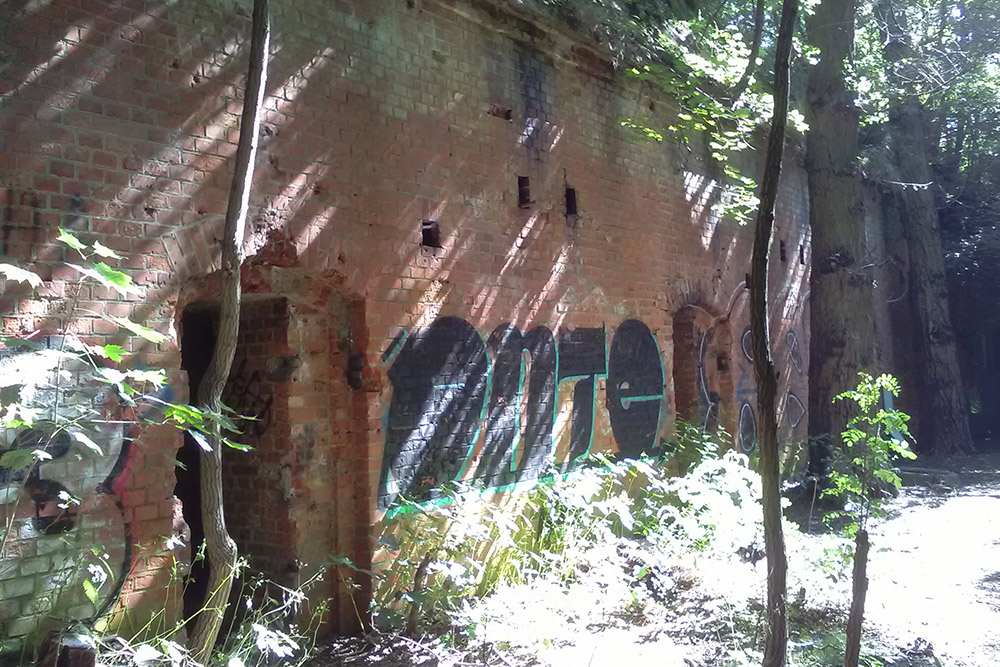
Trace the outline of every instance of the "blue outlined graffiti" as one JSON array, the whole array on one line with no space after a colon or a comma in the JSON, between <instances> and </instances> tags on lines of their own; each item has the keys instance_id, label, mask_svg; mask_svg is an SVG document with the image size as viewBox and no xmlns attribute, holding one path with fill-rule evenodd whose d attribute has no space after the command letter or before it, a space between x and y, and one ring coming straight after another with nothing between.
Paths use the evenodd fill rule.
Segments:
<instances>
[{"instance_id":1,"label":"blue outlined graffiti","mask_svg":"<svg viewBox=\"0 0 1000 667\"><path fill-rule=\"evenodd\" d=\"M511 482L518 471L517 462L519 449L524 451L520 468L523 477L530 476L551 463L548 457L552 447L558 387L556 377L558 350L553 333L545 326L533 328L524 335L513 325L503 323L493 331L486 343L494 358L493 377L487 411L485 444L482 459L473 476L482 480L488 488ZM530 366L528 374L528 392L523 439L521 435L521 400L525 377L525 356Z\"/></svg>"},{"instance_id":2,"label":"blue outlined graffiti","mask_svg":"<svg viewBox=\"0 0 1000 667\"><path fill-rule=\"evenodd\" d=\"M571 425L569 466L574 461L589 455L592 441L594 420L594 406L596 394L596 379L607 375L605 328L583 328L559 333L559 352L558 375L559 383L575 381Z\"/></svg>"},{"instance_id":3,"label":"blue outlined graffiti","mask_svg":"<svg viewBox=\"0 0 1000 667\"><path fill-rule=\"evenodd\" d=\"M489 378L489 364L486 345L476 329L460 318L445 317L405 339L388 373L393 390L386 430L386 439L378 495L379 507L388 507L400 493L418 500L431 500L440 494L439 486L444 482L460 479L464 474L482 421Z\"/></svg>"},{"instance_id":4,"label":"blue outlined graffiti","mask_svg":"<svg viewBox=\"0 0 1000 667\"><path fill-rule=\"evenodd\" d=\"M645 324L635 319L622 322L615 332L609 353L606 403L614 438L621 453L626 456L636 457L655 448L661 412L660 407L665 395L664 371L661 356L654 336Z\"/></svg>"},{"instance_id":5,"label":"blue outlined graffiti","mask_svg":"<svg viewBox=\"0 0 1000 667\"><path fill-rule=\"evenodd\" d=\"M542 325L523 333L514 325L505 323L495 327L485 342L475 328L460 318L444 317L410 335L397 334L382 360L391 365L387 374L393 393L385 422L386 439L377 498L379 509L390 509L401 494L420 503L440 497L442 484L467 477L489 488L536 478L554 464L555 450L554 428L560 390L573 384L568 456L558 468L567 472L590 453L593 439L598 378L607 378L606 407L614 438L621 453L632 457L655 449L665 391L663 364L655 337L641 321L628 319L616 328L609 350L605 327L554 332ZM467 474L481 426L484 432L482 453L474 472Z\"/></svg>"}]
</instances>

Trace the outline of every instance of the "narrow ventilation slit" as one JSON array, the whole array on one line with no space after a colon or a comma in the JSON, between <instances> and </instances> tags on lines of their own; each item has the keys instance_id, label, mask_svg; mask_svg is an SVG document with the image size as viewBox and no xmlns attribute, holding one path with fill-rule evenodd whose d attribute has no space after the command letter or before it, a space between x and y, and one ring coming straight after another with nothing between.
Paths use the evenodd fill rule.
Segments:
<instances>
[{"instance_id":1,"label":"narrow ventilation slit","mask_svg":"<svg viewBox=\"0 0 1000 667\"><path fill-rule=\"evenodd\" d=\"M798 254L799 258L799 262L800 266L805 264L804 251L804 245L799 245L799 250Z\"/></svg>"},{"instance_id":2,"label":"narrow ventilation slit","mask_svg":"<svg viewBox=\"0 0 1000 667\"><path fill-rule=\"evenodd\" d=\"M433 220L423 220L421 224L421 245L425 247L436 248L441 248L440 231L438 222Z\"/></svg>"},{"instance_id":3,"label":"narrow ventilation slit","mask_svg":"<svg viewBox=\"0 0 1000 667\"><path fill-rule=\"evenodd\" d=\"M578 215L577 196L576 188L568 187L565 190L565 196L566 216L574 216Z\"/></svg>"},{"instance_id":4,"label":"narrow ventilation slit","mask_svg":"<svg viewBox=\"0 0 1000 667\"><path fill-rule=\"evenodd\" d=\"M529 177L525 176L517 176L518 196L518 206L521 208L527 208L531 206L530 183Z\"/></svg>"},{"instance_id":5,"label":"narrow ventilation slit","mask_svg":"<svg viewBox=\"0 0 1000 667\"><path fill-rule=\"evenodd\" d=\"M786 245L785 241L779 241L779 253L781 262L787 262L787 256Z\"/></svg>"}]
</instances>

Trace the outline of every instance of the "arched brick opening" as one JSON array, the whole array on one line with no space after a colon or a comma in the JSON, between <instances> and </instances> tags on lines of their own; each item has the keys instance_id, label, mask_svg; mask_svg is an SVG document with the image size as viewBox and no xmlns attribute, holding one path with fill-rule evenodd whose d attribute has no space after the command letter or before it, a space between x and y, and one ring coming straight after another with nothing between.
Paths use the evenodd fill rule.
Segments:
<instances>
[{"instance_id":1,"label":"arched brick opening","mask_svg":"<svg viewBox=\"0 0 1000 667\"><path fill-rule=\"evenodd\" d=\"M736 423L730 355L732 339L728 320L717 318L703 307L691 304L682 307L673 314L673 382L676 419L717 434L721 428L732 437Z\"/></svg>"}]
</instances>

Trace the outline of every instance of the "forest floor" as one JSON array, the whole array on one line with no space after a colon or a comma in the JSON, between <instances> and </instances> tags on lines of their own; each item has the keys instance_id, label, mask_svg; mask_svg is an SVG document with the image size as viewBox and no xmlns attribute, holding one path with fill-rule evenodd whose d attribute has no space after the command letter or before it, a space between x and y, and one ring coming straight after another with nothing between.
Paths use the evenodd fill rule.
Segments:
<instances>
[{"instance_id":1,"label":"forest floor","mask_svg":"<svg viewBox=\"0 0 1000 667\"><path fill-rule=\"evenodd\" d=\"M623 542L589 555L582 575L569 585L545 581L500 592L478 605L479 634L471 651L455 651L439 638L427 636L419 640L386 634L340 639L324 647L310 663L314 667L376 665L384 667L486 665L504 667L526 666L735 667L759 664L764 573L763 560L753 564L735 559L725 563L706 559L672 565L657 574L668 590L655 592L651 577L635 581L636 545ZM1000 451L946 462L921 461L903 471L904 489L888 504L889 516L872 531L863 661L872 667L983 667L1000 664ZM796 534L789 538L790 664L807 667L842 665L843 625L849 600L849 568L834 577L819 569L816 553L830 550L835 536Z\"/></svg>"},{"instance_id":2,"label":"forest floor","mask_svg":"<svg viewBox=\"0 0 1000 667\"><path fill-rule=\"evenodd\" d=\"M888 634L919 636L929 642L943 665L959 667L983 667L1000 663L1000 453L992 452L945 463L937 462L913 464L904 474L905 488L893 505L890 518L879 526L873 538L878 546L871 558L867 617Z\"/></svg>"}]
</instances>

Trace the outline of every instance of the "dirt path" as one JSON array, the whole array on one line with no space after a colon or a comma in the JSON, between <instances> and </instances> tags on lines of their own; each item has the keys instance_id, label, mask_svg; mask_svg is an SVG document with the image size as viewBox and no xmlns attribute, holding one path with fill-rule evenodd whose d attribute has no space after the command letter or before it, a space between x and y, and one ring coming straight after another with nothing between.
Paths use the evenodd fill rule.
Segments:
<instances>
[{"instance_id":1,"label":"dirt path","mask_svg":"<svg viewBox=\"0 0 1000 667\"><path fill-rule=\"evenodd\" d=\"M909 484L892 507L892 517L877 529L869 570L870 584L867 618L900 645L911 645L918 636L929 641L942 664L951 667L984 667L1000 664L1000 472L1000 453L966 459L956 465L919 469L904 476Z\"/></svg>"}]
</instances>

